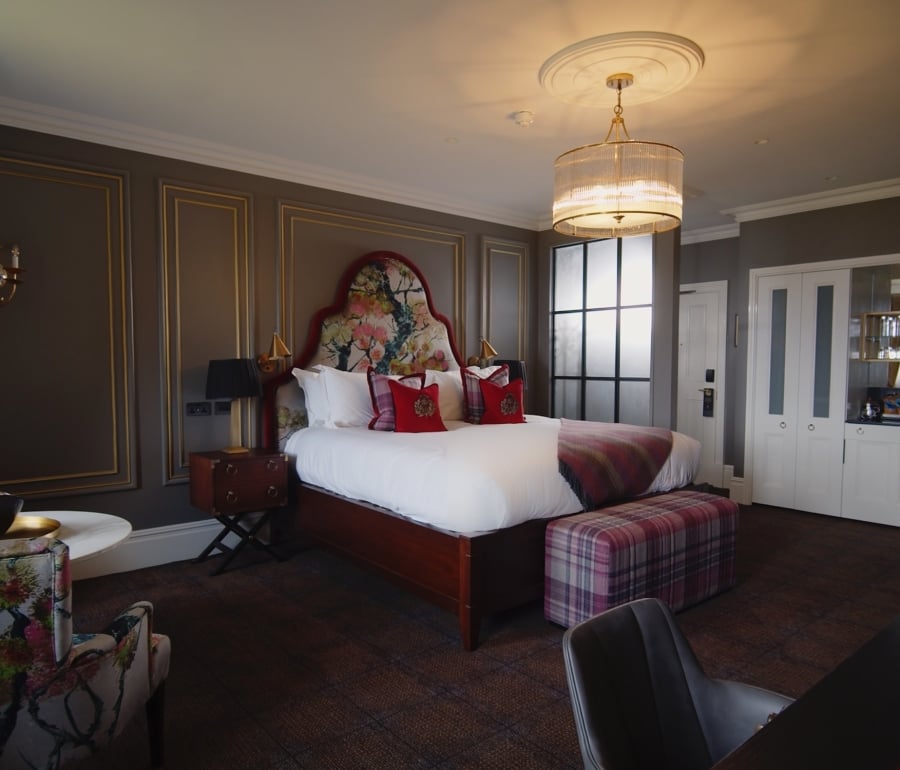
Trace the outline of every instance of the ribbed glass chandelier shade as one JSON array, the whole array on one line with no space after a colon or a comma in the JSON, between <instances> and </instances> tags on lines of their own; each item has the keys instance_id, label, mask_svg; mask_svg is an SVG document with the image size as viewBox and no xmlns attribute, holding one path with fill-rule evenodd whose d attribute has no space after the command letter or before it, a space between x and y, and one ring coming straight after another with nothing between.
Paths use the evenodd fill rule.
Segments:
<instances>
[{"instance_id":1,"label":"ribbed glass chandelier shade","mask_svg":"<svg viewBox=\"0 0 900 770\"><path fill-rule=\"evenodd\" d=\"M683 153L675 147L660 143L630 140L624 141L607 141L575 148L559 156L555 163L553 228L562 234L585 238L609 238L666 232L678 226L682 217Z\"/></svg>"}]
</instances>

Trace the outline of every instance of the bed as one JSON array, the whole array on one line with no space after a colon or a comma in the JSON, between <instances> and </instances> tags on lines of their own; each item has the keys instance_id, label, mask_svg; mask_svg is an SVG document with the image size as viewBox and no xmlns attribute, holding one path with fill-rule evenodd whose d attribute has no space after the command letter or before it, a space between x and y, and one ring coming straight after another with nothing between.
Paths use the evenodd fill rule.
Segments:
<instances>
[{"instance_id":1,"label":"bed","mask_svg":"<svg viewBox=\"0 0 900 770\"><path fill-rule=\"evenodd\" d=\"M372 252L349 265L338 287L334 304L314 315L304 350L290 369L264 384L263 429L265 446L284 450L296 465L295 531L304 541L339 552L457 616L463 648L470 651L478 645L482 621L492 614L542 598L544 589L544 535L548 520L583 510L583 500L562 476L556 450L564 421L533 415L522 416L523 423L475 424L469 419L477 401L463 383L503 375L502 367L465 371L448 319L434 310L428 285L412 262L394 252ZM699 444L671 431L671 451L649 485L639 482L642 495L690 484L699 461ZM440 408L440 427L420 434L393 430L389 391L398 407L396 427L401 428L400 379L412 389L430 390ZM513 383L497 379L514 393Z\"/></svg>"}]
</instances>

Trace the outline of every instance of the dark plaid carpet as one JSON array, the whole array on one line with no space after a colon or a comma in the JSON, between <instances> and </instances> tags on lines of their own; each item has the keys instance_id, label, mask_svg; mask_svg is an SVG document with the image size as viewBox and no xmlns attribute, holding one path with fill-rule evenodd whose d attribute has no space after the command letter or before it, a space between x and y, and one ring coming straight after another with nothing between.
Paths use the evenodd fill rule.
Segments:
<instances>
[{"instance_id":1,"label":"dark plaid carpet","mask_svg":"<svg viewBox=\"0 0 900 770\"><path fill-rule=\"evenodd\" d=\"M479 650L466 654L458 644L455 618L324 552L307 550L283 562L257 561L212 578L213 560L203 564L184 562L76 583L74 598L77 631L97 630L130 602L143 598L154 602L156 628L172 637L173 657L167 692L167 769L182 770L249 768L576 768L581 766L560 651L561 629L545 622L540 604L492 618L485 626ZM744 681L797 697L900 612L900 529L759 506L742 507L738 545L738 586L677 616L708 674ZM73 767L135 769L149 766L143 722L139 718L107 752Z\"/></svg>"}]
</instances>

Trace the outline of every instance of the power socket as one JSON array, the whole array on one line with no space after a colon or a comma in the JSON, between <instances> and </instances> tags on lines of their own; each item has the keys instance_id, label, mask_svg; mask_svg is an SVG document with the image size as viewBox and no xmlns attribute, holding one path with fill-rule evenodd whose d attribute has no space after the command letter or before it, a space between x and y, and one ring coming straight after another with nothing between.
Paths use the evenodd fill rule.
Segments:
<instances>
[{"instance_id":1,"label":"power socket","mask_svg":"<svg viewBox=\"0 0 900 770\"><path fill-rule=\"evenodd\" d=\"M212 413L211 401L202 401L200 402L190 402L186 403L185 411L187 416L210 416Z\"/></svg>"},{"instance_id":2,"label":"power socket","mask_svg":"<svg viewBox=\"0 0 900 770\"><path fill-rule=\"evenodd\" d=\"M216 401L214 405L214 413L217 415L229 415L231 412L231 401Z\"/></svg>"}]
</instances>

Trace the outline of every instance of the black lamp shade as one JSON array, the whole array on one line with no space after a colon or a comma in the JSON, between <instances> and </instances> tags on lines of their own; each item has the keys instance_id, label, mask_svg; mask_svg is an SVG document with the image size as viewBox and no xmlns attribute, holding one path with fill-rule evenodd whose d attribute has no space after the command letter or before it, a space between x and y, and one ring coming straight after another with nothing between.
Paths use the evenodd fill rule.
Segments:
<instances>
[{"instance_id":1,"label":"black lamp shade","mask_svg":"<svg viewBox=\"0 0 900 770\"><path fill-rule=\"evenodd\" d=\"M509 380L512 381L517 379L521 379L523 384L523 389L527 389L527 385L525 361L516 360L500 359L494 358L492 364L497 365L507 364L509 371Z\"/></svg>"},{"instance_id":2,"label":"black lamp shade","mask_svg":"<svg viewBox=\"0 0 900 770\"><path fill-rule=\"evenodd\" d=\"M211 400L220 399L234 399L261 395L261 387L258 377L256 363L251 359L224 359L209 361L206 384L206 398Z\"/></svg>"}]
</instances>

